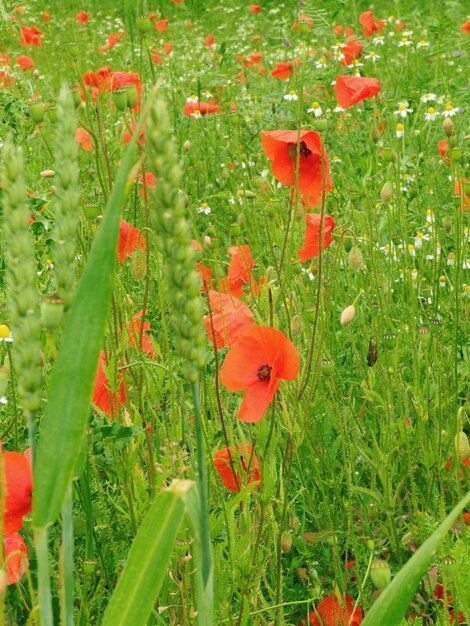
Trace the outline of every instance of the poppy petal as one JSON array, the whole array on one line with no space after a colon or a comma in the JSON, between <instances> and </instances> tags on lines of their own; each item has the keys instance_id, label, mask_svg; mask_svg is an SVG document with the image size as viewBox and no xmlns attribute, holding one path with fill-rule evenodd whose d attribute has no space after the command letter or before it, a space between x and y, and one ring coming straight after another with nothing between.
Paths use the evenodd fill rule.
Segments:
<instances>
[{"instance_id":1,"label":"poppy petal","mask_svg":"<svg viewBox=\"0 0 470 626\"><path fill-rule=\"evenodd\" d=\"M238 413L238 418L242 421L249 423L254 423L259 421L264 417L275 394L279 387L279 382L275 378L268 381L258 381L248 387Z\"/></svg>"}]
</instances>

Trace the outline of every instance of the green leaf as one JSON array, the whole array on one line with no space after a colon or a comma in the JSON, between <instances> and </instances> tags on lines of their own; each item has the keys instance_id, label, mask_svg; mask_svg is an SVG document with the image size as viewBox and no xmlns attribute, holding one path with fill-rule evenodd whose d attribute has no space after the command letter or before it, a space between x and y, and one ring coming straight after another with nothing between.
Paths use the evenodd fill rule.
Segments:
<instances>
[{"instance_id":1,"label":"green leaf","mask_svg":"<svg viewBox=\"0 0 470 626\"><path fill-rule=\"evenodd\" d=\"M432 559L436 554L438 548L447 533L463 510L470 502L470 491L457 505L434 532L399 572L383 592L367 614L361 626L399 626L422 577L425 573Z\"/></svg>"},{"instance_id":2,"label":"green leaf","mask_svg":"<svg viewBox=\"0 0 470 626\"><path fill-rule=\"evenodd\" d=\"M85 435L91 398L99 354L102 347L106 323L111 301L115 273L120 212L126 198L126 185L140 128L153 99L151 97L141 116L141 120L127 149L107 204L103 220L93 244L84 273L76 291L68 317L59 354L53 370L49 396L34 457L33 524L36 529L51 524L59 515L67 488L72 479Z\"/></svg>"},{"instance_id":3,"label":"green leaf","mask_svg":"<svg viewBox=\"0 0 470 626\"><path fill-rule=\"evenodd\" d=\"M146 626L162 584L167 575L167 568L174 546L177 533L187 509L187 500L196 489L194 481L174 480L170 487L160 493L154 500L133 541L124 571L103 617L102 626Z\"/></svg>"}]
</instances>

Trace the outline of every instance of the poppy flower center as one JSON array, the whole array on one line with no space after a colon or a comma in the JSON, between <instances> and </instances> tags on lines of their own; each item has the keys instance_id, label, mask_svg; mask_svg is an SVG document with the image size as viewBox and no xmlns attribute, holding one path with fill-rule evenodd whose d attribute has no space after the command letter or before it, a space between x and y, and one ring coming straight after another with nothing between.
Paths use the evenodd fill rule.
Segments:
<instances>
[{"instance_id":1,"label":"poppy flower center","mask_svg":"<svg viewBox=\"0 0 470 626\"><path fill-rule=\"evenodd\" d=\"M300 147L299 152L301 157L307 158L312 152L307 146L305 142L301 140L300 145ZM295 144L289 144L288 147L288 152L291 157L294 161L297 157L297 145Z\"/></svg>"},{"instance_id":2,"label":"poppy flower center","mask_svg":"<svg viewBox=\"0 0 470 626\"><path fill-rule=\"evenodd\" d=\"M266 365L262 365L258 368L257 375L259 380L263 382L264 381L270 380L270 375L272 368L272 366L265 364Z\"/></svg>"}]
</instances>

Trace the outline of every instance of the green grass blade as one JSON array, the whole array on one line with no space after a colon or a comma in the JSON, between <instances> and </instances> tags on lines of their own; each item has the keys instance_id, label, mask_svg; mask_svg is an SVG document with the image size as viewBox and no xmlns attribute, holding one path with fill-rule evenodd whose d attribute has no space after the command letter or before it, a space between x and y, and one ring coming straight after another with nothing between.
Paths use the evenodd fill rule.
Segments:
<instances>
[{"instance_id":1,"label":"green grass blade","mask_svg":"<svg viewBox=\"0 0 470 626\"><path fill-rule=\"evenodd\" d=\"M169 488L159 494L154 500L138 531L130 550L124 571L104 615L102 626L145 626L153 608L161 586L167 574L167 566L173 550L177 533L186 512L186 500L195 488L195 483L191 481L175 480Z\"/></svg>"},{"instance_id":2,"label":"green grass blade","mask_svg":"<svg viewBox=\"0 0 470 626\"><path fill-rule=\"evenodd\" d=\"M362 626L399 626L410 604L411 600L422 577L425 573L432 559L436 554L438 548L447 533L463 510L470 502L470 491L458 504L400 571L374 604L362 623Z\"/></svg>"},{"instance_id":3,"label":"green grass blade","mask_svg":"<svg viewBox=\"0 0 470 626\"><path fill-rule=\"evenodd\" d=\"M141 124L139 124L133 140L129 145L106 206L105 215L92 247L84 273L75 294L66 325L60 351L53 371L49 399L42 424L34 462L33 525L37 528L50 524L58 517L67 488L73 477L76 464L80 454L85 433L99 353L102 348L106 322L111 301L115 273L120 212L125 200L127 179L131 168L135 145ZM144 120L151 103L150 99L140 120Z\"/></svg>"}]
</instances>

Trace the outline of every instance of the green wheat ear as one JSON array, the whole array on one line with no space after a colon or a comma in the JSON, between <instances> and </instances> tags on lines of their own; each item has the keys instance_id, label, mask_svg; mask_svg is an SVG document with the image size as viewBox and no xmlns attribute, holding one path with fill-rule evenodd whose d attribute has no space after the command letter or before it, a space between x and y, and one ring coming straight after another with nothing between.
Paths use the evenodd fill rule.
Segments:
<instances>
[{"instance_id":1,"label":"green wheat ear","mask_svg":"<svg viewBox=\"0 0 470 626\"><path fill-rule=\"evenodd\" d=\"M156 184L151 203L151 218L152 226L157 234L166 269L168 285L168 299L172 310L172 321L176 337L175 341L176 349L185 359L184 373L188 381L194 384L198 379L198 371L205 364L204 335L202 323L203 312L200 294L201 285L199 277L195 270L194 252L191 247L191 235L189 225L185 216L185 199L179 188L182 173L177 154L176 146L171 133L168 113L164 100L158 99L151 111L146 131L147 161L149 168L156 176Z\"/></svg>"},{"instance_id":2,"label":"green wheat ear","mask_svg":"<svg viewBox=\"0 0 470 626\"><path fill-rule=\"evenodd\" d=\"M55 176L56 198L54 204L55 225L53 234L54 242L54 264L57 289L58 295L64 300L64 310L68 309L71 303L76 283L76 255L79 218L78 206L80 197L78 155L79 145L75 138L75 133L77 126L76 114L71 92L68 86L64 84L61 89L56 103L58 115L56 130L55 159Z\"/></svg>"},{"instance_id":3,"label":"green wheat ear","mask_svg":"<svg viewBox=\"0 0 470 626\"><path fill-rule=\"evenodd\" d=\"M19 392L23 401L23 409L26 416L33 415L41 407L41 375L39 338L40 328L40 318L36 280L37 276L37 268L34 255L34 241L28 225L30 214L26 203L27 189L23 175L24 167L22 150L14 145L11 138L7 138L3 150L3 163L0 174L3 185L3 229L5 245L6 273L6 280L9 296L7 304L11 322L13 340L14 363Z\"/></svg>"}]
</instances>

